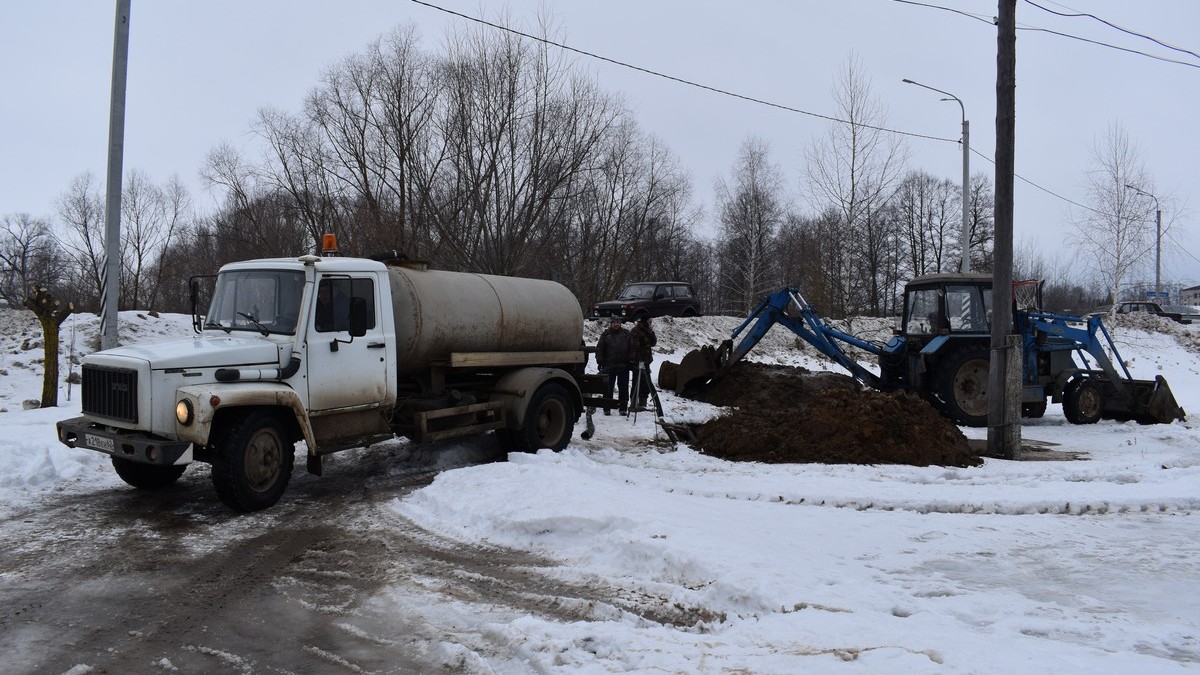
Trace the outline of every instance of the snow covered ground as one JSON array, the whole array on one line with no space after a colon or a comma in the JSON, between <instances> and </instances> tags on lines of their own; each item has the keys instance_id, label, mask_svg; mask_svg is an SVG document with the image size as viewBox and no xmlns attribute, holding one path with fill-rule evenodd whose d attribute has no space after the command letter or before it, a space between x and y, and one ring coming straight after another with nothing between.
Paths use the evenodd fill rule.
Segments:
<instances>
[{"instance_id":1,"label":"snow covered ground","mask_svg":"<svg viewBox=\"0 0 1200 675\"><path fill-rule=\"evenodd\" d=\"M1168 673L1200 670L1200 431L1192 421L1150 426L1109 422L1074 427L1054 404L1044 419L1030 421L1022 435L1085 457L1080 461L988 461L976 468L738 464L714 459L666 441L647 413L632 419L598 416L595 438L575 441L562 453L509 456L509 461L443 471L431 485L389 505L379 525L407 520L451 540L527 550L562 562L551 572L572 583L594 583L622 589L629 597L662 598L659 622L616 609L599 620L564 623L533 615L503 621L449 600L434 611L452 628L438 647L449 667L467 672L902 673ZM0 309L0 487L0 524L15 510L58 495L127 489L101 454L59 446L53 422L79 412L78 388L62 387L59 409L23 410L22 401L40 395L40 330L26 312ZM1200 328L1156 324L1117 330L1118 343L1136 378L1165 374L1182 406L1200 415ZM661 361L728 336L736 319L658 320ZM190 334L188 317L122 313L121 336L126 343ZM778 327L751 355L754 360L830 369ZM76 316L63 325L62 374L67 377L70 354L90 351L96 330L96 317ZM663 394L669 419L699 421L720 413L717 408ZM412 597L403 583L381 592L375 605L404 613ZM472 634L512 647L504 658L475 651ZM864 320L851 328L879 329L879 322ZM964 429L969 438L983 438L984 430ZM0 585L16 571L0 570Z\"/></svg>"}]
</instances>

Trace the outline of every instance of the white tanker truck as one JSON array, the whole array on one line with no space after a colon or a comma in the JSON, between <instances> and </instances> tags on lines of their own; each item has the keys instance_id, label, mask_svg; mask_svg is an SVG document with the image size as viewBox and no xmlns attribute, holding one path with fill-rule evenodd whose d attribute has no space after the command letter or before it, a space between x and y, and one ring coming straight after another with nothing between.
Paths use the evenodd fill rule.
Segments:
<instances>
[{"instance_id":1,"label":"white tanker truck","mask_svg":"<svg viewBox=\"0 0 1200 675\"><path fill-rule=\"evenodd\" d=\"M214 489L224 503L237 511L259 510L277 503L289 483L296 441L306 441L308 472L321 476L323 455L401 435L420 443L493 431L507 449L521 451L566 447L585 404L580 385L585 358L580 304L567 288L550 281L428 270L422 265L306 254L300 258L253 260L226 265L218 273L208 314L196 312L199 281L192 282L194 338L106 350L87 356L82 367L82 416L57 423L59 440L65 445L108 453L119 476L135 488L152 489L172 485L193 460L211 463Z\"/></svg>"}]
</instances>

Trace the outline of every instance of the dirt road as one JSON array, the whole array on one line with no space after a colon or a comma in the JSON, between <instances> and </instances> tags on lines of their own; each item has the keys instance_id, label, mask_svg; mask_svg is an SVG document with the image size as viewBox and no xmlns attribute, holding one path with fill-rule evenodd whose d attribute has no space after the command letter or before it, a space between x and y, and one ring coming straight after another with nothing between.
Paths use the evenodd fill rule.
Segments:
<instances>
[{"instance_id":1,"label":"dirt road","mask_svg":"<svg viewBox=\"0 0 1200 675\"><path fill-rule=\"evenodd\" d=\"M595 618L596 612L637 608L616 589L574 587L546 575L554 563L520 551L462 546L403 522L387 505L435 478L441 450L395 443L328 457L324 478L312 477L298 467L282 503L262 513L239 516L222 507L213 493L206 464L192 465L177 485L165 492L141 492L123 487L86 494L65 494L47 505L15 514L0 526L0 673L108 672L375 673L489 670L484 664L515 662L512 645L490 644L488 635L454 619L453 613L485 614L501 621L529 614L567 621ZM498 459L486 440L468 461L481 462Z\"/></svg>"}]
</instances>

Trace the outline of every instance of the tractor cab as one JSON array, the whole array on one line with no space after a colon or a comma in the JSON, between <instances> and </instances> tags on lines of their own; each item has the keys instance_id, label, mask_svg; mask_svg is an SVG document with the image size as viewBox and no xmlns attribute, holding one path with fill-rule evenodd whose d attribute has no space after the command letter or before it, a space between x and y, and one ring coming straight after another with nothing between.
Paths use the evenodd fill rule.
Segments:
<instances>
[{"instance_id":1,"label":"tractor cab","mask_svg":"<svg viewBox=\"0 0 1200 675\"><path fill-rule=\"evenodd\" d=\"M988 335L991 330L992 302L992 278L990 274L959 274L941 273L915 278L906 285L901 330L910 350L920 351L927 343L939 336L962 335Z\"/></svg>"}]
</instances>

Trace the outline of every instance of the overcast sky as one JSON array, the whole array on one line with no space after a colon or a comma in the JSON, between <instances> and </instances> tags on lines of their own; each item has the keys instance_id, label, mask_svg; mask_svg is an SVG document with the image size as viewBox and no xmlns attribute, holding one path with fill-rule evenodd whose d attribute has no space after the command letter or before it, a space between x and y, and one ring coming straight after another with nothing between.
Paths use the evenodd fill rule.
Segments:
<instances>
[{"instance_id":1,"label":"overcast sky","mask_svg":"<svg viewBox=\"0 0 1200 675\"><path fill-rule=\"evenodd\" d=\"M935 93L900 82L904 77L950 92L965 102L973 149L994 158L996 28L963 14L892 0L650 0L469 2L430 0L434 4L493 21L505 13L513 26L536 33L538 9L552 17L561 39L573 47L692 81L813 113L838 116L831 92L850 55L858 59L893 129L950 139L961 136L961 110ZM197 175L207 152L222 141L245 147L256 142L248 127L257 109L266 105L296 111L324 68L398 25L417 25L429 50L439 50L447 28L475 28L473 23L406 0L282 0L179 2L132 0L124 167L161 182L176 173L192 187L198 205L207 210L215 197L202 191ZM1017 174L1071 201L1086 202L1083 185L1095 145L1115 122L1122 126L1144 161L1175 238L1164 241L1163 280L1200 284L1200 130L1200 60L1085 18L1057 18L1023 0L1017 5L1017 26L1049 29L1193 64L1178 65L1042 32L1017 32ZM55 200L82 171L105 176L115 2L101 0L0 2L3 104L0 108L0 213L53 217ZM740 144L750 135L764 140L798 192L806 149L831 123L817 118L715 94L596 60L573 56L606 90L622 94L644 129L665 141L692 175L710 224L712 184L730 171ZM1077 0L1071 5L1125 28L1200 54L1200 4L1192 0ZM1067 239L1071 204L1017 180L1015 205L1017 246L1030 241L1072 265ZM958 144L908 138L913 166L959 183L962 157ZM929 0L982 18L996 15L995 0ZM973 153L971 170L993 172L990 163ZM1039 5L1069 13L1067 5L1038 0Z\"/></svg>"}]
</instances>

